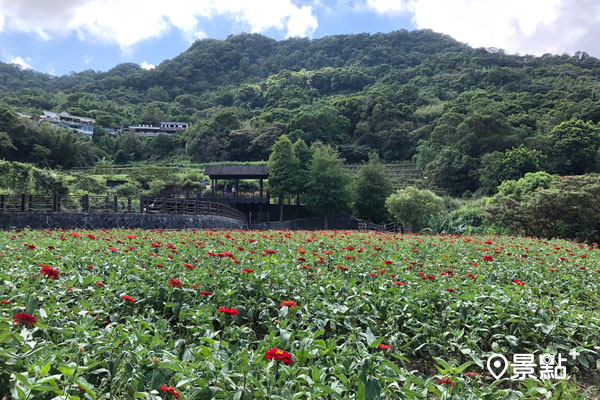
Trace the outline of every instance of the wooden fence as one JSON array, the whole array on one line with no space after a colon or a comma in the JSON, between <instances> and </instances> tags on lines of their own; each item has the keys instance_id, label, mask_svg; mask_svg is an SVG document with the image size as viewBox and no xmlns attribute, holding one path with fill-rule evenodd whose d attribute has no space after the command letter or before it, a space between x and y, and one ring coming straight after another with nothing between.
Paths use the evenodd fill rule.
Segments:
<instances>
[{"instance_id":1,"label":"wooden fence","mask_svg":"<svg viewBox=\"0 0 600 400\"><path fill-rule=\"evenodd\" d=\"M44 213L54 212L59 213L144 213L167 214L206 215L226 217L240 221L247 222L248 217L243 213L223 203L213 202L196 199L157 197L159 198L120 198L116 196L95 196L85 195L81 196L67 195L22 195L0 195L0 212L5 213L21 212Z\"/></svg>"}]
</instances>

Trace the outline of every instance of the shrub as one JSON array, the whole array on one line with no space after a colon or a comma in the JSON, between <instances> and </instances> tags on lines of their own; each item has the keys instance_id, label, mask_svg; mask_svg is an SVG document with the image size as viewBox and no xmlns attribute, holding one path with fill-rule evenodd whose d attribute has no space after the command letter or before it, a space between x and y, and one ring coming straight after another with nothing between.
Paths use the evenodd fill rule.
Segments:
<instances>
[{"instance_id":1,"label":"shrub","mask_svg":"<svg viewBox=\"0 0 600 400\"><path fill-rule=\"evenodd\" d=\"M498 194L504 196L514 199L518 201L527 193L533 192L538 188L543 188L547 189L553 187L555 182L560 178L556 175L552 175L545 172L537 172L533 173L526 173L524 177L518 180L509 180L502 182L498 188Z\"/></svg>"},{"instance_id":2,"label":"shrub","mask_svg":"<svg viewBox=\"0 0 600 400\"><path fill-rule=\"evenodd\" d=\"M140 192L140 187L135 184L131 182L127 182L127 183L117 186L114 190L115 195L119 197L135 197L139 196Z\"/></svg>"},{"instance_id":3,"label":"shrub","mask_svg":"<svg viewBox=\"0 0 600 400\"><path fill-rule=\"evenodd\" d=\"M438 196L434 193L428 190L421 190L411 186L397 191L386 199L386 208L390 213L400 224L412 226L416 231L426 227L430 217L443 213L446 210L443 199Z\"/></svg>"}]
</instances>

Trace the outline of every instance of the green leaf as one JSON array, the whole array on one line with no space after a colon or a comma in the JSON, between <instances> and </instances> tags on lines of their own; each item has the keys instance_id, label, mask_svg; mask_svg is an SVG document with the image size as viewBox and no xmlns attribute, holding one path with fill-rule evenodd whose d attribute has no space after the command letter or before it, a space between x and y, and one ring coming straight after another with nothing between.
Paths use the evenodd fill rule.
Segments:
<instances>
[{"instance_id":1,"label":"green leaf","mask_svg":"<svg viewBox=\"0 0 600 400\"><path fill-rule=\"evenodd\" d=\"M37 381L36 380L36 384L43 384L51 382L55 382L57 380L61 381L62 375L58 374L57 374L55 375L48 376Z\"/></svg>"},{"instance_id":2,"label":"green leaf","mask_svg":"<svg viewBox=\"0 0 600 400\"><path fill-rule=\"evenodd\" d=\"M283 348L287 348L288 346L291 335L291 331L287 330L280 330L280 343ZM288 307L283 307L286 308Z\"/></svg>"},{"instance_id":3,"label":"green leaf","mask_svg":"<svg viewBox=\"0 0 600 400\"><path fill-rule=\"evenodd\" d=\"M61 365L57 367L61 372L63 376L67 378L71 376L74 372L76 369L76 367L74 366Z\"/></svg>"},{"instance_id":4,"label":"green leaf","mask_svg":"<svg viewBox=\"0 0 600 400\"><path fill-rule=\"evenodd\" d=\"M379 398L381 391L381 387L378 379L374 378L370 378L367 382L365 389L365 400L375 400Z\"/></svg>"},{"instance_id":5,"label":"green leaf","mask_svg":"<svg viewBox=\"0 0 600 400\"><path fill-rule=\"evenodd\" d=\"M45 377L49 371L51 367L51 365L50 363L46 363L40 370L40 375L41 377Z\"/></svg>"},{"instance_id":6,"label":"green leaf","mask_svg":"<svg viewBox=\"0 0 600 400\"><path fill-rule=\"evenodd\" d=\"M474 364L473 363L472 361L467 361L469 362L466 362L454 370L455 373L460 373L470 366Z\"/></svg>"},{"instance_id":7,"label":"green leaf","mask_svg":"<svg viewBox=\"0 0 600 400\"><path fill-rule=\"evenodd\" d=\"M75 383L79 385L81 387L94 399L96 399L96 395L92 388L94 387L82 377L78 377L75 379Z\"/></svg>"},{"instance_id":8,"label":"green leaf","mask_svg":"<svg viewBox=\"0 0 600 400\"><path fill-rule=\"evenodd\" d=\"M366 398L366 393L365 388L362 381L359 380L358 383L357 400L365 400Z\"/></svg>"},{"instance_id":9,"label":"green leaf","mask_svg":"<svg viewBox=\"0 0 600 400\"><path fill-rule=\"evenodd\" d=\"M363 333L367 341L367 343L369 346L377 340L368 326L367 329L365 333Z\"/></svg>"},{"instance_id":10,"label":"green leaf","mask_svg":"<svg viewBox=\"0 0 600 400\"><path fill-rule=\"evenodd\" d=\"M38 308L38 299L35 295L30 295L28 299L25 312L28 314L33 315L35 310Z\"/></svg>"}]
</instances>

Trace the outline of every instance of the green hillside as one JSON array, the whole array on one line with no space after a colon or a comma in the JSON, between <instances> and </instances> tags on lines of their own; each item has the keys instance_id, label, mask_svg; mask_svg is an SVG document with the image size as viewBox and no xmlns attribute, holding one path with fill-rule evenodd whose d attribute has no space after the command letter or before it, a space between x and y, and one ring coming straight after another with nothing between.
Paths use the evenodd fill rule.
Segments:
<instances>
[{"instance_id":1,"label":"green hillside","mask_svg":"<svg viewBox=\"0 0 600 400\"><path fill-rule=\"evenodd\" d=\"M413 160L427 183L457 195L467 192L491 193L502 180L520 178L525 172L542 170L566 176L600 171L598 152L600 143L599 60L580 52L573 55L545 55L541 57L508 55L499 50L473 49L446 36L426 30L383 34L337 35L314 40L294 39L278 41L256 34L234 35L224 40L200 39L185 52L148 72L133 64L121 64L106 72L86 71L58 78L0 63L0 155L3 159L33 162L41 166L67 168L88 166L101 159L118 164L267 160L272 144L283 134L309 143L320 141L335 146L348 163L361 163L375 150L387 165ZM74 134L49 132L14 116L9 109L36 116L45 109L92 117L97 121L92 147ZM153 123L159 120L188 121L192 126L182 135L142 139L122 133L113 138L102 128L118 128L138 123ZM402 185L403 172L392 172L396 186Z\"/></svg>"}]
</instances>

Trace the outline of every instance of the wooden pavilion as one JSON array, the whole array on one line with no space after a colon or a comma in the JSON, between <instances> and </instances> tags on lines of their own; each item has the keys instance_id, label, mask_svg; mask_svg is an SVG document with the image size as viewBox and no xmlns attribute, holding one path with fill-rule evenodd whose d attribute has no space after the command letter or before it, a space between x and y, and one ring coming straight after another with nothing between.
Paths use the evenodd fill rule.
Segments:
<instances>
[{"instance_id":1,"label":"wooden pavilion","mask_svg":"<svg viewBox=\"0 0 600 400\"><path fill-rule=\"evenodd\" d=\"M233 204L269 204L269 194L264 189L264 180L268 178L268 169L266 165L212 165L205 168L204 174L209 176L211 180L211 189L212 187L211 198L216 201ZM239 187L239 181L242 179L257 179L259 182L259 191L241 191ZM233 186L227 190L218 190L218 180L227 180L234 181Z\"/></svg>"}]
</instances>

